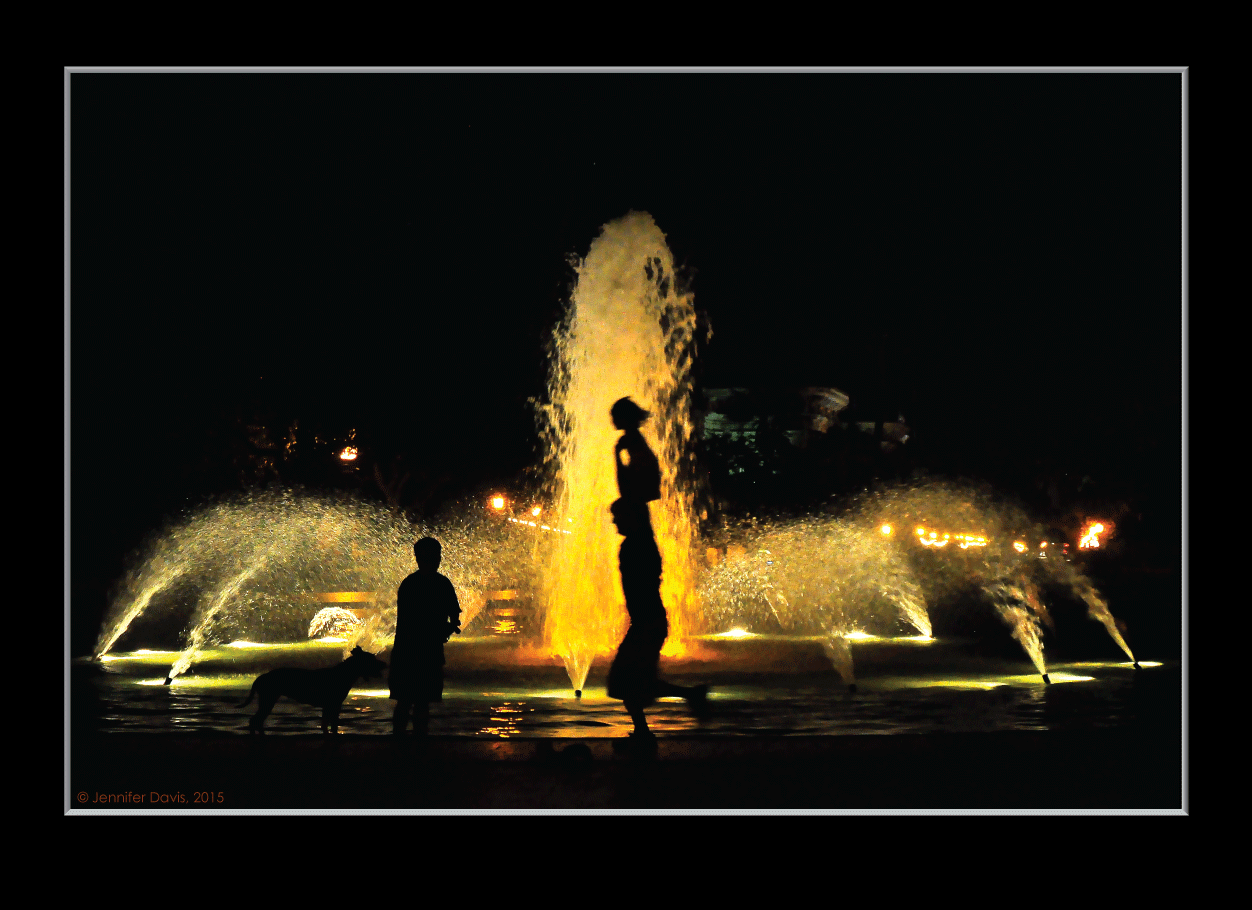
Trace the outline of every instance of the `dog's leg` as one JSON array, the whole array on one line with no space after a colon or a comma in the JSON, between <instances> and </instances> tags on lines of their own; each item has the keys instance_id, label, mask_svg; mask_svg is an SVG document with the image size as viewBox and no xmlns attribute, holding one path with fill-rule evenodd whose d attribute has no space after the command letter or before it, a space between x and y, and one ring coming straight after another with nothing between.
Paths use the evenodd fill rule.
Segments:
<instances>
[{"instance_id":1,"label":"dog's leg","mask_svg":"<svg viewBox=\"0 0 1252 910\"><path fill-rule=\"evenodd\" d=\"M260 694L258 700L258 712L249 720L249 726L254 733L264 733L263 725L280 696L276 693L266 691Z\"/></svg>"}]
</instances>

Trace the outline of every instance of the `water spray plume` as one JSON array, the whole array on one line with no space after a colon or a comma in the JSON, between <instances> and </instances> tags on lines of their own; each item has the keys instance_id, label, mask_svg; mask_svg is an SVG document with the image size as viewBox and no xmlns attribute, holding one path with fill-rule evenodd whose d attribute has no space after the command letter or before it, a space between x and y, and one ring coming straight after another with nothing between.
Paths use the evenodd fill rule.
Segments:
<instances>
[{"instance_id":1,"label":"water spray plume","mask_svg":"<svg viewBox=\"0 0 1252 910\"><path fill-rule=\"evenodd\" d=\"M611 652L622 638L627 620L618 574L617 555L621 539L610 521L608 506L618 497L613 452L618 433L610 419L612 403L627 395L652 415L641 429L661 468L661 498L649 507L663 567L661 595L669 616L670 634L664 654L673 654L698 626L698 603L695 597L695 537L694 492L686 479L694 429L690 409L690 375L697 320L691 297L680 293L665 236L647 213L633 212L604 226L577 269L577 282L554 340L548 404L543 420L556 526L570 526L570 535L553 535L544 557L545 646L562 659L575 689L582 689L595 657Z\"/></svg>"},{"instance_id":2,"label":"water spray plume","mask_svg":"<svg viewBox=\"0 0 1252 910\"><path fill-rule=\"evenodd\" d=\"M179 655L167 675L171 680L188 670L204 648L235 640L294 642L333 633L342 636L345 655L357 644L374 653L386 647L395 629L395 590L413 566L412 541L423 536L436 536L444 546L440 571L452 580L462 604L462 626L467 627L486 604L485 592L505 588L504 581L534 585L530 541L474 510L414 527L380 504L362 502L352 497L287 490L232 496L193 512L167 527L135 556L133 566L121 582L93 655L101 660L138 620L183 618L187 624ZM327 608L327 599L340 600L347 596L360 609Z\"/></svg>"}]
</instances>

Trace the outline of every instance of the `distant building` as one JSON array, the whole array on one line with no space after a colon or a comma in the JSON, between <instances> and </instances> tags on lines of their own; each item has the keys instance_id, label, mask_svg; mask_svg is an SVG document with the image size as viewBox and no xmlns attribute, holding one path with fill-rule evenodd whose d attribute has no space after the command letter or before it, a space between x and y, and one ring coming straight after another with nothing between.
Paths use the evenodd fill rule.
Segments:
<instances>
[{"instance_id":1,"label":"distant building","mask_svg":"<svg viewBox=\"0 0 1252 910\"><path fill-rule=\"evenodd\" d=\"M767 428L782 433L794 447L806 448L814 433L826 434L832 429L851 430L875 436L879 420L865 420L868 415L858 414L851 397L840 389L828 387L806 387L786 390L754 390L743 388L705 389L703 400L694 410L697 434L703 440L726 439L755 446L759 432ZM902 414L894 420L882 420L882 452L890 452L909 441L910 430Z\"/></svg>"},{"instance_id":2,"label":"distant building","mask_svg":"<svg viewBox=\"0 0 1252 910\"><path fill-rule=\"evenodd\" d=\"M754 444L756 440L758 419L750 390L742 388L710 389L705 391L703 406L694 409L698 437L704 440L722 438Z\"/></svg>"}]
</instances>

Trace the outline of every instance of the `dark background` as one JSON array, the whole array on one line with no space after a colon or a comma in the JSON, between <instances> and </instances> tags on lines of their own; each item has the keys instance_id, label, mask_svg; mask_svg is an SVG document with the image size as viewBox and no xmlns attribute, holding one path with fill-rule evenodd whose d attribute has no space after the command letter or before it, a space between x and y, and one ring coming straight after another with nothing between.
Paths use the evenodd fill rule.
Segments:
<instances>
[{"instance_id":1,"label":"dark background","mask_svg":"<svg viewBox=\"0 0 1252 910\"><path fill-rule=\"evenodd\" d=\"M72 74L70 82L70 384L71 574L76 652L91 647L110 586L145 535L202 497L265 482L343 485L328 454L352 434L370 465L405 466L423 506L516 478L539 460L531 398L545 394L544 345L569 293L572 256L583 256L602 225L636 208L653 214L714 333L697 367L702 387L837 386L868 409L903 413L911 429L911 462L936 474L978 477L1024 492L1044 473L1089 479L1129 501L1147 531L1176 548L1180 533L1182 413L1181 74L655 74ZM300 463L257 465L257 426L274 434L295 422L305 457ZM363 460L361 490L381 497Z\"/></svg>"}]
</instances>

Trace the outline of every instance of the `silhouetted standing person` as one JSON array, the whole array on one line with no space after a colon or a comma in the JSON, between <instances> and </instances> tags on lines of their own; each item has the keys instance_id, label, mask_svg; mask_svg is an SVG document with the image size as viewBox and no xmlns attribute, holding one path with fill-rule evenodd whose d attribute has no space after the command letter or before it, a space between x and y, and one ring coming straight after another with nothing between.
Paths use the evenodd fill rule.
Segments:
<instances>
[{"instance_id":1,"label":"silhouetted standing person","mask_svg":"<svg viewBox=\"0 0 1252 910\"><path fill-rule=\"evenodd\" d=\"M442 551L441 544L435 538L425 537L415 542L413 550L419 570L406 577L399 587L397 597L397 624L392 652L389 677L391 698L397 702L393 718L393 734L400 735L406 731L411 710L416 734L424 735L427 731L430 702L442 701L444 656L443 646L453 633L460 634L460 609L455 590L450 580L438 572Z\"/></svg>"}]
</instances>

